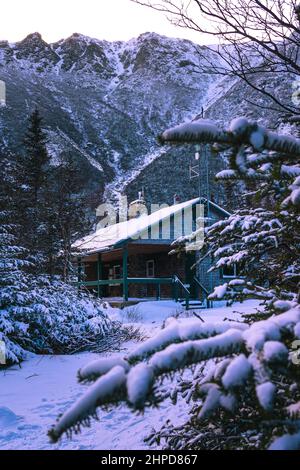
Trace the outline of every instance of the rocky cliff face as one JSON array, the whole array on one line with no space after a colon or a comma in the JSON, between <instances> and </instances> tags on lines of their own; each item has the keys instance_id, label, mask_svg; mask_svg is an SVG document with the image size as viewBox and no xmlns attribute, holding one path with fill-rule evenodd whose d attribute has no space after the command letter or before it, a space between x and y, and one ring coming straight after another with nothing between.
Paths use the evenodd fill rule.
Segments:
<instances>
[{"instance_id":1,"label":"rocky cliff face","mask_svg":"<svg viewBox=\"0 0 300 470\"><path fill-rule=\"evenodd\" d=\"M43 116L49 139L49 150L54 165L62 160L67 152L73 154L79 162L86 179L86 187L95 205L103 197L107 200L115 197L118 191L126 192L131 199L142 186L152 203L171 203L175 192L184 199L198 194L198 181L189 182L189 165L194 153L192 148L171 149L159 148L155 137L166 128L192 118L205 106L209 116L220 120L230 118L237 113L249 109L243 101L243 88L241 84L219 77L196 73L201 61L196 46L189 41L172 39L152 33L146 33L127 42L106 42L75 34L69 38L48 45L37 32L16 43L0 42L0 80L5 81L7 89L7 106L0 109L0 144L15 151L20 151L29 113L37 106ZM223 166L220 158L211 164L211 174ZM213 186L216 200L222 199L222 194ZM230 107L225 98L230 97ZM205 168L202 177L206 178Z\"/></svg>"}]
</instances>

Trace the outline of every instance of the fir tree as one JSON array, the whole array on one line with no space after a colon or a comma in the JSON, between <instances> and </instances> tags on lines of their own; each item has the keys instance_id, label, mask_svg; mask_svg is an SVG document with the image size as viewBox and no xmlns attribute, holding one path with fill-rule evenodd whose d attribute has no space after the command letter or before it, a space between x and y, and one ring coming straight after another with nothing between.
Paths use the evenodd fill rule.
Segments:
<instances>
[{"instance_id":1,"label":"fir tree","mask_svg":"<svg viewBox=\"0 0 300 470\"><path fill-rule=\"evenodd\" d=\"M206 230L206 238L203 256L210 254L215 260L212 271L236 265L244 279L234 280L215 291L211 298L224 297L231 301L255 297L266 301L269 311L272 312L272 305L278 300L296 300L299 291L298 284L300 279L299 262L300 240L298 236L300 225L299 226L300 160L298 154L298 139L269 132L261 126L249 122L244 118L232 121L228 131L220 131L211 124L212 140L215 132L219 133L220 140L229 140L229 168L216 175L218 181L235 183L242 181L247 187L250 183L252 197L247 200L251 204L246 208L236 210L228 219L218 222ZM178 251L184 248L185 240L178 247ZM183 134L178 136L179 140L188 138ZM201 128L200 120L194 127ZM202 127L206 127L204 121Z\"/></svg>"},{"instance_id":2,"label":"fir tree","mask_svg":"<svg viewBox=\"0 0 300 470\"><path fill-rule=\"evenodd\" d=\"M42 249L46 259L46 270L48 274L53 275L54 273L62 275L63 280L67 281L72 270L71 253L71 245L74 240L87 229L88 223L86 215L85 199L83 192L83 179L78 166L71 156L63 154L63 163L56 167L54 167L49 171L48 180L43 197L43 208L44 228L41 240L43 243Z\"/></svg>"},{"instance_id":3,"label":"fir tree","mask_svg":"<svg viewBox=\"0 0 300 470\"><path fill-rule=\"evenodd\" d=\"M16 158L1 158L0 163L0 341L4 343L6 352L6 365L21 362L25 357L27 350L36 353L58 353L72 352L80 347L84 349L103 340L107 332L111 331L113 326L105 314L102 302L98 299L94 299L86 293L80 293L76 287L62 282L59 278L52 276L51 281L47 275L37 274L29 251L21 245L19 240L24 236L24 220L20 215L20 197L23 193L23 188L19 188L20 174L20 169ZM48 253L45 247L41 244L41 240L49 242L50 224L50 213L52 222L53 252L57 257L57 250L62 246L58 220L60 216L57 203L55 207L52 202L43 215L43 228L40 224L40 248L45 259ZM70 207L70 213L74 216Z\"/></svg>"},{"instance_id":4,"label":"fir tree","mask_svg":"<svg viewBox=\"0 0 300 470\"><path fill-rule=\"evenodd\" d=\"M35 208L38 203L38 195L45 181L46 175L46 166L49 162L49 157L46 146L47 142L47 138L43 128L43 120L37 108L35 109L29 119L29 125L24 140L24 144L26 155L23 162L24 166L24 176L32 194L32 203Z\"/></svg>"},{"instance_id":5,"label":"fir tree","mask_svg":"<svg viewBox=\"0 0 300 470\"><path fill-rule=\"evenodd\" d=\"M65 156L65 160L63 164L55 170L55 180L56 182L55 189L57 196L55 203L56 207L57 221L57 230L60 242L59 265L60 273L66 282L72 272L72 252L71 248L72 244L78 236L88 229L88 225L86 206L83 191L83 179L81 175L79 167L73 159L69 156Z\"/></svg>"},{"instance_id":6,"label":"fir tree","mask_svg":"<svg viewBox=\"0 0 300 470\"><path fill-rule=\"evenodd\" d=\"M20 242L29 250L31 258L35 267L34 272L43 272L45 260L41 247L43 243L42 239L45 228L43 201L44 203L44 192L47 179L49 158L46 147L47 139L43 127L43 121L37 108L29 118L29 123L27 132L24 139L24 145L25 153L21 158L22 172L19 183L20 190L19 205L20 221L22 225L22 232L20 235Z\"/></svg>"},{"instance_id":7,"label":"fir tree","mask_svg":"<svg viewBox=\"0 0 300 470\"><path fill-rule=\"evenodd\" d=\"M20 246L17 241L20 228L17 222L17 217L16 205L17 201L16 194L16 180L17 168L11 159L3 158L0 165L0 340L4 342L6 351L6 364L18 362L23 359L25 352L21 345L27 335L27 328L26 324L19 320L21 311L26 295L26 291L28 287L28 279L24 270L29 264L26 260L26 250Z\"/></svg>"}]
</instances>

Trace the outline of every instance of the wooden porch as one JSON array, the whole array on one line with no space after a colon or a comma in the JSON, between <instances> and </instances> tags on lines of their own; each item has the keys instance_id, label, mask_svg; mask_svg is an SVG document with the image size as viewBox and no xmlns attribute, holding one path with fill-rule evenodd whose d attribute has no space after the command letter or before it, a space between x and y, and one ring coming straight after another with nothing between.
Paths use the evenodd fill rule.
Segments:
<instances>
[{"instance_id":1,"label":"wooden porch","mask_svg":"<svg viewBox=\"0 0 300 470\"><path fill-rule=\"evenodd\" d=\"M171 241L167 241L156 243L139 240L135 242L125 243L119 248L89 255L78 259L78 285L94 292L97 296L105 299L119 298L112 303L124 306L136 304L138 297L142 300L149 299L164 300L171 299L183 303L186 309L189 309L192 300L195 307L198 300L198 307L208 307L209 303L207 300L208 292L194 275L190 269L196 259L187 257L179 260L175 257L168 257ZM137 263L150 262L150 257L153 262L153 275L143 275L141 268L137 267ZM116 278L112 278L108 274L114 263L120 263L114 265L120 275ZM132 272L141 274L140 278L132 276ZM138 291L142 295L135 295Z\"/></svg>"}]
</instances>

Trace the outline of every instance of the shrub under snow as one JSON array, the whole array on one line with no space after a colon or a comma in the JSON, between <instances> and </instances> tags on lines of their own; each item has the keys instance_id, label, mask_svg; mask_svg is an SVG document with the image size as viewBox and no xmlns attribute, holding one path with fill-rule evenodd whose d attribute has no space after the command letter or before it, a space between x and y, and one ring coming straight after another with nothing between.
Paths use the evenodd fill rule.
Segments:
<instances>
[{"instance_id":1,"label":"shrub under snow","mask_svg":"<svg viewBox=\"0 0 300 470\"><path fill-rule=\"evenodd\" d=\"M20 362L24 357L26 351L38 353L69 353L89 347L102 338L114 327L105 312L105 304L85 293L79 291L74 287L57 280L50 282L48 278L44 277L35 278L19 272L19 279L14 279L13 283L1 288L0 299L0 339L5 343L7 364Z\"/></svg>"}]
</instances>

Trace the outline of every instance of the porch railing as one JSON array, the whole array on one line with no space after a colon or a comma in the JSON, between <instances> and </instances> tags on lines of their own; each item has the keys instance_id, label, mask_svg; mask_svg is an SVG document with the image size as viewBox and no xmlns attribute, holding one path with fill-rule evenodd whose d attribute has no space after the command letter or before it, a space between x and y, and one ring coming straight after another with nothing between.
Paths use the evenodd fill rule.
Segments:
<instances>
[{"instance_id":1,"label":"porch railing","mask_svg":"<svg viewBox=\"0 0 300 470\"><path fill-rule=\"evenodd\" d=\"M207 308L210 308L212 304L210 300L208 300L209 292L196 276L193 279L196 284L200 290L201 299L202 301L202 296L204 297L203 299L204 301L205 299Z\"/></svg>"},{"instance_id":2,"label":"porch railing","mask_svg":"<svg viewBox=\"0 0 300 470\"><path fill-rule=\"evenodd\" d=\"M181 297L184 299L186 309L190 309L189 308L191 297L191 293L188 287L181 280L176 274L171 277L159 278L127 278L126 281L127 284L137 284L156 285L156 298L159 300L161 297L161 285L166 284L172 286L172 297L177 303ZM111 285L109 286L116 285L123 286L124 282L123 278L118 279L112 279L89 281L81 281L77 283L78 287L96 288L98 292L99 296L101 296L101 287ZM203 294L207 302L207 307L209 307L210 303L207 299L209 293L200 281L195 277L194 280L195 282L201 290L201 295Z\"/></svg>"},{"instance_id":3,"label":"porch railing","mask_svg":"<svg viewBox=\"0 0 300 470\"><path fill-rule=\"evenodd\" d=\"M159 300L161 297L161 284L167 284L172 285L174 281L173 277L167 278L127 278L126 281L127 284L142 284L151 285L151 284L156 286L156 298ZM77 286L88 287L93 287L97 288L99 295L102 286L120 285L120 286L124 284L124 278L118 279L99 280L93 281L80 281Z\"/></svg>"},{"instance_id":4,"label":"porch railing","mask_svg":"<svg viewBox=\"0 0 300 470\"><path fill-rule=\"evenodd\" d=\"M185 299L185 307L187 311L189 308L190 297L191 297L190 291L187 287L180 279L177 275L174 275L173 277L174 289L174 294L175 301L178 301L179 297L179 290L181 290Z\"/></svg>"}]
</instances>

